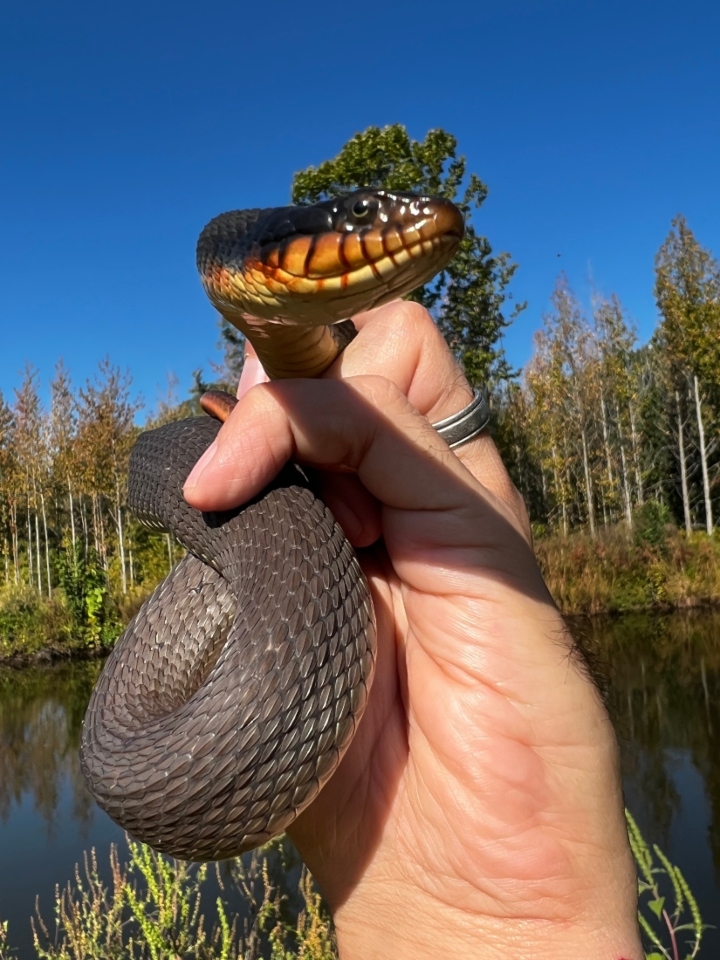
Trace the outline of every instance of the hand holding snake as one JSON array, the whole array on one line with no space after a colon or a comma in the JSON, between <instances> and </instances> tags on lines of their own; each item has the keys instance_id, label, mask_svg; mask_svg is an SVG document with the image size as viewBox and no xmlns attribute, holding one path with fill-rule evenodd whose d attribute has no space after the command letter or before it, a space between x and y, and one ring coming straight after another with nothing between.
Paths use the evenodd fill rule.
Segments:
<instances>
[{"instance_id":1,"label":"hand holding snake","mask_svg":"<svg viewBox=\"0 0 720 960\"><path fill-rule=\"evenodd\" d=\"M613 960L642 957L636 930L634 873L625 836L614 733L599 697L572 650L568 633L545 588L530 546L524 509L489 437L483 436L451 453L429 425L466 404L470 390L426 311L413 303L392 303L356 319L360 334L321 381L265 384L248 391L221 431L216 455L185 494L196 507L217 509L247 499L288 455L325 473L324 498L341 518L347 508L346 533L357 547L372 590L378 621L378 663L366 713L338 771L289 831L332 906L342 959L381 957L575 958Z\"/></svg>"},{"instance_id":2,"label":"hand holding snake","mask_svg":"<svg viewBox=\"0 0 720 960\"><path fill-rule=\"evenodd\" d=\"M227 510L253 497L289 458L322 474L322 492L358 553L372 593L377 621L377 671L362 720L337 770L288 829L331 905L342 959L452 957L638 960L642 956L635 920L635 879L624 827L616 742L607 713L547 592L532 551L524 509L490 439L482 436L452 452L430 425L466 405L470 389L427 313L414 303L390 303L354 318L360 333L318 380L278 380L246 391L184 486L188 502L201 511Z\"/></svg>"}]
</instances>

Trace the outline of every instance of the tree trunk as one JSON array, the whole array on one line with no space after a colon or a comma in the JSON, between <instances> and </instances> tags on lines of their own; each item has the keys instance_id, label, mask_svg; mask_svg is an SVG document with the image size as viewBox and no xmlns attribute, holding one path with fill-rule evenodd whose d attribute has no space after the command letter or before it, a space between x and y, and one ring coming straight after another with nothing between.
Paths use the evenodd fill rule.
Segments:
<instances>
[{"instance_id":1,"label":"tree trunk","mask_svg":"<svg viewBox=\"0 0 720 960\"><path fill-rule=\"evenodd\" d=\"M644 501L644 493L641 474L639 456L639 444L637 432L634 406L629 402L629 410L631 430L631 440L633 452L633 460L638 504L642 505Z\"/></svg>"},{"instance_id":2,"label":"tree trunk","mask_svg":"<svg viewBox=\"0 0 720 960\"><path fill-rule=\"evenodd\" d=\"M624 444L621 437L620 448L622 476L622 486L624 497L625 515L628 526L631 530L633 526L631 493Z\"/></svg>"},{"instance_id":3,"label":"tree trunk","mask_svg":"<svg viewBox=\"0 0 720 960\"><path fill-rule=\"evenodd\" d=\"M677 408L678 424L678 438L682 493L685 527L687 535L690 535L692 528L685 456L682 414L679 391L675 390L675 396Z\"/></svg>"},{"instance_id":4,"label":"tree trunk","mask_svg":"<svg viewBox=\"0 0 720 960\"><path fill-rule=\"evenodd\" d=\"M608 488L609 494L612 498L613 489L615 484L612 463L607 417L607 412L604 397L601 398L602 424L603 439L606 461L606 466L608 478Z\"/></svg>"},{"instance_id":5,"label":"tree trunk","mask_svg":"<svg viewBox=\"0 0 720 960\"><path fill-rule=\"evenodd\" d=\"M32 525L30 511L30 506L29 493L27 499L26 517L27 539L28 573L28 579L31 587L34 583L33 566Z\"/></svg>"},{"instance_id":6,"label":"tree trunk","mask_svg":"<svg viewBox=\"0 0 720 960\"><path fill-rule=\"evenodd\" d=\"M81 521L83 532L85 555L89 555L89 527L87 517L87 498L82 496L81 503Z\"/></svg>"},{"instance_id":7,"label":"tree trunk","mask_svg":"<svg viewBox=\"0 0 720 960\"><path fill-rule=\"evenodd\" d=\"M20 578L19 545L17 514L17 509L15 503L11 501L10 508L10 517L11 539L13 557L14 575L14 582L16 586L19 584Z\"/></svg>"},{"instance_id":8,"label":"tree trunk","mask_svg":"<svg viewBox=\"0 0 720 960\"><path fill-rule=\"evenodd\" d=\"M71 541L73 549L73 555L75 555L76 539L76 535L74 515L74 501L70 477L68 476L67 481L68 491L69 513L71 532Z\"/></svg>"},{"instance_id":9,"label":"tree trunk","mask_svg":"<svg viewBox=\"0 0 720 960\"><path fill-rule=\"evenodd\" d=\"M694 379L694 391L696 412L699 438L699 449L701 460L706 521L706 532L710 537L713 532L713 518L712 505L707 458L707 452L705 442L705 434L698 378L695 374Z\"/></svg>"},{"instance_id":10,"label":"tree trunk","mask_svg":"<svg viewBox=\"0 0 720 960\"><path fill-rule=\"evenodd\" d=\"M102 512L101 498L99 494L93 494L93 522L96 550L101 560L105 573L108 574L108 561L106 545L104 522Z\"/></svg>"},{"instance_id":11,"label":"tree trunk","mask_svg":"<svg viewBox=\"0 0 720 960\"><path fill-rule=\"evenodd\" d=\"M629 472L625 450L625 439L622 428L622 424L619 411L616 406L616 411L615 409L617 425L621 466L621 488L623 492L624 507L626 520L629 528L632 529L633 524L632 517L632 498L631 494Z\"/></svg>"},{"instance_id":12,"label":"tree trunk","mask_svg":"<svg viewBox=\"0 0 720 960\"><path fill-rule=\"evenodd\" d=\"M119 478L116 474L115 483L116 503L117 517L116 521L121 575L121 586L123 595L127 595L127 582L124 534Z\"/></svg>"},{"instance_id":13,"label":"tree trunk","mask_svg":"<svg viewBox=\"0 0 720 960\"><path fill-rule=\"evenodd\" d=\"M589 524L591 537L595 538L596 534L595 513L592 480L590 472L589 457L585 427L581 432L582 447L583 453L583 466L584 470Z\"/></svg>"},{"instance_id":14,"label":"tree trunk","mask_svg":"<svg viewBox=\"0 0 720 960\"><path fill-rule=\"evenodd\" d=\"M35 512L35 533L36 555L37 584L39 593L42 594L43 589L41 567L42 563L41 558L40 535L39 518L37 509Z\"/></svg>"},{"instance_id":15,"label":"tree trunk","mask_svg":"<svg viewBox=\"0 0 720 960\"><path fill-rule=\"evenodd\" d=\"M529 499L529 486L526 482L525 476L525 472L523 468L523 462L519 445L516 441L514 444L514 451L516 459L518 479L520 491L521 494L527 503Z\"/></svg>"},{"instance_id":16,"label":"tree trunk","mask_svg":"<svg viewBox=\"0 0 720 960\"><path fill-rule=\"evenodd\" d=\"M48 534L46 508L44 493L41 490L40 497L42 510L43 526L43 531L45 551L47 586L47 593L50 598L52 595L52 588Z\"/></svg>"},{"instance_id":17,"label":"tree trunk","mask_svg":"<svg viewBox=\"0 0 720 960\"><path fill-rule=\"evenodd\" d=\"M128 548L128 563L129 575L130 587L132 590L135 586L134 563L134 556L132 542L131 538Z\"/></svg>"},{"instance_id":18,"label":"tree trunk","mask_svg":"<svg viewBox=\"0 0 720 960\"><path fill-rule=\"evenodd\" d=\"M563 534L566 538L568 535L568 525L567 506L565 500L564 488L561 482L557 465L557 451L555 446L553 446L553 467L555 487L561 503L562 524Z\"/></svg>"}]
</instances>

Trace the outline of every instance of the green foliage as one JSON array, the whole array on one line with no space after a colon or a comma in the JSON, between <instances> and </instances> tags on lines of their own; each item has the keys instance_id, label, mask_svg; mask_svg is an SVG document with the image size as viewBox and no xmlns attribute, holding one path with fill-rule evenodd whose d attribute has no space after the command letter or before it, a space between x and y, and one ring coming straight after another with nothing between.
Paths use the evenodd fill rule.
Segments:
<instances>
[{"instance_id":1,"label":"green foliage","mask_svg":"<svg viewBox=\"0 0 720 960\"><path fill-rule=\"evenodd\" d=\"M0 922L0 960L9 960L16 956L16 951L9 946L7 938L8 926L8 921Z\"/></svg>"},{"instance_id":2,"label":"green foliage","mask_svg":"<svg viewBox=\"0 0 720 960\"><path fill-rule=\"evenodd\" d=\"M240 859L225 865L224 876L216 864L216 879L226 897L215 899L215 920L210 930L201 909L201 893L208 875L208 865L194 865L160 856L147 847L130 841L128 864L121 863L114 845L110 851L111 888L102 882L94 850L84 857L83 872L76 866L74 881L61 890L56 888L52 931L37 908L33 928L36 956L41 960L176 960L182 956L199 960L255 960L268 956L273 960L337 960L331 921L306 869L301 874L298 887L300 911L288 912L287 897L271 879L268 852L280 853L282 841L275 841L252 858L246 867ZM231 913L227 903L233 893L242 895L251 918L242 925L237 913ZM0 926L0 960L11 957L6 948Z\"/></svg>"},{"instance_id":3,"label":"green foliage","mask_svg":"<svg viewBox=\"0 0 720 960\"><path fill-rule=\"evenodd\" d=\"M644 839L633 816L626 809L626 817L631 848L638 870L638 886L640 902L639 920L642 931L652 951L647 956L647 960L693 960L699 953L703 932L706 927L703 923L698 905L680 869L671 863L659 847L655 844L651 849Z\"/></svg>"},{"instance_id":4,"label":"green foliage","mask_svg":"<svg viewBox=\"0 0 720 960\"><path fill-rule=\"evenodd\" d=\"M418 191L454 199L464 179L466 170L465 159L455 157L457 142L452 135L441 129L430 130L423 141L412 140L403 124L393 124L382 129L372 126L351 138L343 147L337 157L297 173L293 180L292 199L295 204L313 203L327 197L365 186L401 191ZM488 195L485 186L475 177L473 185L478 204Z\"/></svg>"},{"instance_id":5,"label":"green foliage","mask_svg":"<svg viewBox=\"0 0 720 960\"><path fill-rule=\"evenodd\" d=\"M120 625L110 603L107 577L98 557L92 549L86 549L82 540L76 540L75 544L66 541L58 554L57 563L58 578L71 614L70 628L75 638L80 639L85 646L92 648L108 645L116 638Z\"/></svg>"},{"instance_id":6,"label":"green foliage","mask_svg":"<svg viewBox=\"0 0 720 960\"><path fill-rule=\"evenodd\" d=\"M282 898L264 897L257 918L258 928L265 933L271 949L270 956L272 960L339 960L329 913L307 870L303 870L299 884L299 890L306 906L293 923L285 919ZM266 866L263 878L266 891L271 888Z\"/></svg>"},{"instance_id":7,"label":"green foliage","mask_svg":"<svg viewBox=\"0 0 720 960\"><path fill-rule=\"evenodd\" d=\"M667 351L676 375L683 370L697 375L710 389L717 404L720 400L720 265L710 252L699 244L683 216L679 215L672 221L671 230L656 257L656 273L655 294L662 321L657 338Z\"/></svg>"},{"instance_id":8,"label":"green foliage","mask_svg":"<svg viewBox=\"0 0 720 960\"><path fill-rule=\"evenodd\" d=\"M471 213L480 207L488 195L487 187L475 173L467 173L465 156L457 156L457 139L443 129L431 130L422 141L412 139L403 125L395 124L382 128L370 127L347 142L335 158L297 173L293 181L292 198L294 203L312 203L330 196L362 187L373 187L443 196L456 202L466 217L466 233L458 253L440 276L412 296L432 310L439 326L451 348L461 361L470 382L475 385L508 377L511 373L500 342L502 331L525 306L519 304L506 316L505 301L511 299L507 288L517 268L507 253L493 254L489 241L476 233Z\"/></svg>"},{"instance_id":9,"label":"green foliage","mask_svg":"<svg viewBox=\"0 0 720 960\"><path fill-rule=\"evenodd\" d=\"M182 956L205 960L247 960L339 960L330 916L307 870L303 868L298 885L301 906L298 912L288 911L288 898L271 879L268 852L281 853L283 841L278 839L253 856L246 867L240 859L229 865L229 879L244 899L251 918L241 927L237 913L230 913L226 901L218 897L215 904L216 921L210 931L201 910L201 895L208 873L208 865L194 865L165 858L145 846L129 841L129 863L120 863L115 846L110 851L111 889L101 880L94 850L85 855L83 872L76 866L74 882L56 891L52 932L41 916L38 904L32 926L37 960L176 960ZM680 869L672 864L657 846L649 847L630 813L626 811L630 843L639 874L639 922L651 950L645 960L693 960L698 954L705 926L695 899ZM7 924L0 923L0 960L10 960L12 953L7 941ZM216 866L217 880L227 897L228 870L224 880Z\"/></svg>"},{"instance_id":10,"label":"green foliage","mask_svg":"<svg viewBox=\"0 0 720 960\"><path fill-rule=\"evenodd\" d=\"M108 889L101 880L94 850L85 855L83 875L76 865L74 884L68 883L64 890L56 889L54 930L52 936L37 907L33 927L36 955L42 960L121 960L133 958L164 960L181 956L192 956L200 959L229 956L226 952L215 953L213 937L207 938L199 912L200 888L206 874L206 867L192 868L188 865L166 860L141 845L130 842L130 859L127 865L120 863L114 845L110 854L112 889Z\"/></svg>"},{"instance_id":11,"label":"green foliage","mask_svg":"<svg viewBox=\"0 0 720 960\"><path fill-rule=\"evenodd\" d=\"M635 541L638 545L647 544L653 547L664 548L667 542L668 527L673 523L667 504L656 500L650 500L635 508L633 512L633 529Z\"/></svg>"},{"instance_id":12,"label":"green foliage","mask_svg":"<svg viewBox=\"0 0 720 960\"><path fill-rule=\"evenodd\" d=\"M55 600L41 597L36 589L25 584L0 587L0 658L21 655L31 655L40 650L43 645L51 645L62 641L69 622L67 611Z\"/></svg>"},{"instance_id":13,"label":"green foliage","mask_svg":"<svg viewBox=\"0 0 720 960\"><path fill-rule=\"evenodd\" d=\"M601 531L595 539L584 533L573 533L567 537L555 534L536 540L536 551L543 574L555 601L565 614L621 613L660 606L685 607L702 603L720 603L720 540L698 533L689 538L671 526L665 528L664 538L654 545L647 539L638 541L629 537L627 527L622 524ZM659 522L657 513L653 523L648 522L647 535L655 536Z\"/></svg>"}]
</instances>

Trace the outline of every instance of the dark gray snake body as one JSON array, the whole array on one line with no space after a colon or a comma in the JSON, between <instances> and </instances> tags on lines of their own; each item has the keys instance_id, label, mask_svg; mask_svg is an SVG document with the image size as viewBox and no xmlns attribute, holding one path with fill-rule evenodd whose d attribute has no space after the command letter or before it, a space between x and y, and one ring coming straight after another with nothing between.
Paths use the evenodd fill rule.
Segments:
<instances>
[{"instance_id":1,"label":"dark gray snake body","mask_svg":"<svg viewBox=\"0 0 720 960\"><path fill-rule=\"evenodd\" d=\"M350 740L365 704L374 663L375 635L369 592L355 555L327 508L313 495L298 468L289 467L252 503L228 514L202 514L187 507L182 495L182 483L221 425L213 419L205 418L171 424L142 436L134 449L128 502L141 518L173 531L190 551L138 614L109 659L88 708L81 754L84 772L107 812L135 837L177 857L197 860L220 859L256 846L282 831L318 792Z\"/></svg>"},{"instance_id":2,"label":"dark gray snake body","mask_svg":"<svg viewBox=\"0 0 720 960\"><path fill-rule=\"evenodd\" d=\"M102 807L134 837L176 857L197 860L222 859L256 846L282 831L312 800L337 766L365 709L375 660L375 628L369 589L353 551L329 511L313 493L300 469L288 465L264 492L243 508L223 514L203 514L186 505L181 488L193 465L216 436L220 423L207 417L167 425L140 437L131 457L128 505L144 522L173 532L189 551L136 616L107 661L88 708L82 735L81 765L90 789ZM421 284L446 263L462 237L462 216L448 201L363 191L316 207L233 213L211 221L198 242L198 262L205 287L216 306L251 337L272 377L297 376L299 355L313 376L327 367L348 339L319 324L347 317L346 307L382 302ZM295 314L308 314L309 324L296 334L288 321ZM280 316L282 324L257 327L266 314ZM315 298L324 319L312 325L312 307Z\"/></svg>"}]
</instances>

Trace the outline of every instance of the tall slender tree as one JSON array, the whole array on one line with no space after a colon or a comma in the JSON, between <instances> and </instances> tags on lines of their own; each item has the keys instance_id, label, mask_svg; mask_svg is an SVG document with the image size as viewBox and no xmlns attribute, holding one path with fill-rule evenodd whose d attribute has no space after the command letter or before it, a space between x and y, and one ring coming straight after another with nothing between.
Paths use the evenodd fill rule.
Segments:
<instances>
[{"instance_id":1,"label":"tall slender tree","mask_svg":"<svg viewBox=\"0 0 720 960\"><path fill-rule=\"evenodd\" d=\"M718 449L718 417L720 413L720 265L710 252L699 244L683 216L679 214L672 222L670 231L656 257L655 295L662 320L657 339L667 355L667 364L676 382L676 393L689 380L691 384L691 402L694 408L698 435L698 451L701 469L706 529L709 535L714 529L714 518L711 463Z\"/></svg>"},{"instance_id":2,"label":"tall slender tree","mask_svg":"<svg viewBox=\"0 0 720 960\"><path fill-rule=\"evenodd\" d=\"M57 485L62 491L61 497L67 497L67 513L70 530L70 541L74 551L76 544L75 506L77 469L77 400L73 393L70 375L61 359L56 365L55 376L51 384L50 437L53 465L53 474Z\"/></svg>"}]
</instances>

